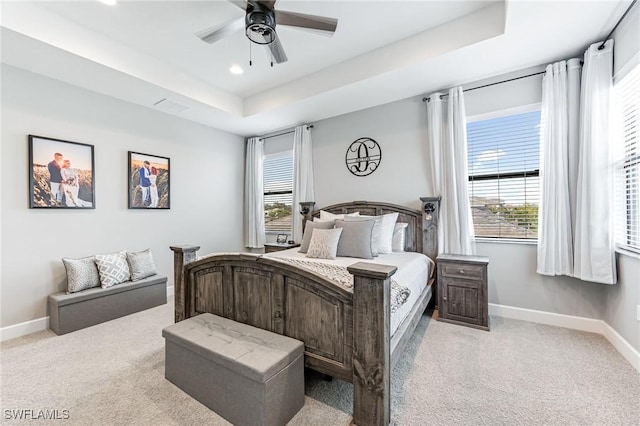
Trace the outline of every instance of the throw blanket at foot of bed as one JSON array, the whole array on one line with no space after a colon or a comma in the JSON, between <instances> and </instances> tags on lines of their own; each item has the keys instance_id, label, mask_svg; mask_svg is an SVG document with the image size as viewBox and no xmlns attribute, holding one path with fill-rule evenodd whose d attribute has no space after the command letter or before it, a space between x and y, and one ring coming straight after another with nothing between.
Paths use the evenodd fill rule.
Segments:
<instances>
[{"instance_id":1,"label":"throw blanket at foot of bed","mask_svg":"<svg viewBox=\"0 0 640 426\"><path fill-rule=\"evenodd\" d=\"M347 267L342 266L297 259L283 258L274 258L275 260L298 266L312 271L330 279L348 289L353 289L354 276L348 271ZM401 285L391 277L390 283L391 307L391 313L395 313L407 300L412 292L406 287Z\"/></svg>"}]
</instances>

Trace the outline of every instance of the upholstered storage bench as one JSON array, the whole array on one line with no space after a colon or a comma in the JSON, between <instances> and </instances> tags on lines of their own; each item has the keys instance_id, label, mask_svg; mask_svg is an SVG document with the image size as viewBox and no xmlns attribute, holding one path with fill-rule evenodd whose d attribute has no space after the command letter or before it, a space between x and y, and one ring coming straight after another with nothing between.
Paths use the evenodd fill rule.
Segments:
<instances>
[{"instance_id":1,"label":"upholstered storage bench","mask_svg":"<svg viewBox=\"0 0 640 426\"><path fill-rule=\"evenodd\" d=\"M63 292L53 294L48 297L48 306L50 321L50 327L56 334L61 335L147 309L167 303L167 277L155 275L148 278L133 282L129 281L104 289L97 287L70 294Z\"/></svg>"},{"instance_id":2,"label":"upholstered storage bench","mask_svg":"<svg viewBox=\"0 0 640 426\"><path fill-rule=\"evenodd\" d=\"M207 313L181 321L164 329L162 333L166 340L165 377L188 394L235 425L284 425L304 406L304 366L303 343L297 340Z\"/></svg>"}]
</instances>

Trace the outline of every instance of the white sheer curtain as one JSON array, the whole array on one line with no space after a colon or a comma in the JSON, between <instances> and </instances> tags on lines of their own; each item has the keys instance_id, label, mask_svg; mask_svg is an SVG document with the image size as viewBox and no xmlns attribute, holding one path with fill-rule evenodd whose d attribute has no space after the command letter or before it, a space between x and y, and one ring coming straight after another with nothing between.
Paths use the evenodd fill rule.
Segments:
<instances>
[{"instance_id":1,"label":"white sheer curtain","mask_svg":"<svg viewBox=\"0 0 640 426\"><path fill-rule=\"evenodd\" d=\"M573 275L573 238L575 226L575 202L577 179L579 120L580 104L579 100L581 67L579 58L566 61L561 61L547 66L543 80L542 103L542 115L543 131L541 135L541 148L540 181L541 194L539 210L538 251L537 273L547 275Z\"/></svg>"},{"instance_id":2,"label":"white sheer curtain","mask_svg":"<svg viewBox=\"0 0 640 426\"><path fill-rule=\"evenodd\" d=\"M546 275L564 275L573 276L582 280L611 284L616 282L613 222L614 214L614 177L612 145L610 141L610 94L612 82L612 39L601 50L597 49L602 43L592 44L585 53L582 74L578 58L559 62L548 66L543 81L543 98L542 113L543 133L541 139L541 198L539 214L538 273Z\"/></svg>"},{"instance_id":3,"label":"white sheer curtain","mask_svg":"<svg viewBox=\"0 0 640 426\"><path fill-rule=\"evenodd\" d=\"M610 141L611 108L610 103L612 84L613 62L613 40L608 40L602 50L597 49L602 43L592 44L585 53L581 98L580 142L576 206L576 227L574 249L574 276L579 279L614 285L616 281L615 249L613 220L614 216L614 188L613 145Z\"/></svg>"},{"instance_id":4,"label":"white sheer curtain","mask_svg":"<svg viewBox=\"0 0 640 426\"><path fill-rule=\"evenodd\" d=\"M299 243L302 239L302 218L299 212L300 207L299 202L314 201L315 199L314 193L312 143L310 127L305 125L295 127L294 135L293 164L294 169L293 186L293 203L292 207L293 221L293 240Z\"/></svg>"},{"instance_id":5,"label":"white sheer curtain","mask_svg":"<svg viewBox=\"0 0 640 426\"><path fill-rule=\"evenodd\" d=\"M442 196L438 235L440 253L463 254L474 254L475 250L473 241L474 235L470 203L468 195L468 173L467 156L466 113L463 92L461 86L449 89L446 114L445 114L440 93L436 93L431 96L427 105L428 137L430 156L430 168L432 172L432 188L434 194Z\"/></svg>"},{"instance_id":6,"label":"white sheer curtain","mask_svg":"<svg viewBox=\"0 0 640 426\"><path fill-rule=\"evenodd\" d=\"M245 239L245 246L251 248L264 248L265 238L264 203L263 178L264 146L264 141L259 138L255 137L248 139L246 149L245 174L245 212L244 217Z\"/></svg>"}]
</instances>

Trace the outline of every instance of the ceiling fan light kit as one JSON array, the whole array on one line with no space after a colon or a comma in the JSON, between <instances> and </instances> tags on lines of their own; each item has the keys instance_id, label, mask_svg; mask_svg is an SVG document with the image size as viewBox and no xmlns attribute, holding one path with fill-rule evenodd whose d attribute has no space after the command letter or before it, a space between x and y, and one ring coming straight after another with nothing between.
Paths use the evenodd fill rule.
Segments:
<instances>
[{"instance_id":1,"label":"ceiling fan light kit","mask_svg":"<svg viewBox=\"0 0 640 426\"><path fill-rule=\"evenodd\" d=\"M273 67L273 59L277 63L282 63L288 60L285 52L276 31L277 24L300 29L314 30L314 32L330 36L335 32L338 23L337 19L285 11L276 11L274 8L276 0L227 0L231 3L245 11L244 25L245 33L250 42L268 47L268 53L272 60L271 64ZM195 34L203 41L211 44L232 33L241 25L242 21L238 20L212 30L208 29ZM250 65L253 65L250 58Z\"/></svg>"}]
</instances>

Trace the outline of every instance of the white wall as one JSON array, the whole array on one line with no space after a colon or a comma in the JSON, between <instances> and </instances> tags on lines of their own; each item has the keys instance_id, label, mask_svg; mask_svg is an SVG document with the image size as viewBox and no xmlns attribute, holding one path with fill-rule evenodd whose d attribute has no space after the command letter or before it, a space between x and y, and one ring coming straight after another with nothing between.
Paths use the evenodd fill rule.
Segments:
<instances>
[{"instance_id":1,"label":"white wall","mask_svg":"<svg viewBox=\"0 0 640 426\"><path fill-rule=\"evenodd\" d=\"M391 202L416 208L420 206L419 196L427 196L428 170L425 166L428 154L424 142L427 138L426 127L426 108L420 98L412 98L317 122L312 131L314 164L314 179L316 199L316 208L345 201L360 200ZM347 148L352 142L361 137L369 137L377 141L381 148L382 158L378 169L367 177L358 177L350 173L345 166L345 156Z\"/></svg>"},{"instance_id":2,"label":"white wall","mask_svg":"<svg viewBox=\"0 0 640 426\"><path fill-rule=\"evenodd\" d=\"M317 122L313 130L316 208L335 203L353 200L387 201L416 208L420 206L419 197L427 195L429 174L426 164L426 107L420 98L411 98L389 104ZM636 260L626 257L619 262L621 281L616 287L585 282L566 277L543 277L536 273L536 244L481 242L477 246L477 253L489 257L489 302L493 303L554 313L598 319L612 319L613 327L639 351L640 342L637 336L638 322L630 322L631 314L635 319L635 304L638 299L638 266ZM472 116L541 102L541 75L467 92L465 96L468 116ZM364 136L374 138L382 147L382 161L379 169L367 177L355 177L348 172L344 163L346 149L353 140ZM474 87L544 70L544 65L465 86ZM620 309L613 315L606 315L608 294L614 294ZM617 317L624 317L621 323L614 321Z\"/></svg>"},{"instance_id":3,"label":"white wall","mask_svg":"<svg viewBox=\"0 0 640 426\"><path fill-rule=\"evenodd\" d=\"M201 252L242 250L242 225L244 149L243 138L162 113L127 103L8 66L2 66L2 99L1 188L2 212L1 327L46 317L46 295L65 289L65 273L61 257L78 257L121 250L137 251L148 248L152 249L158 272L169 277L169 285L173 285L172 256L169 245L194 244L203 246ZM95 145L95 190L96 210L53 210L28 208L28 133ZM171 161L171 210L127 210L127 154L128 150L169 157Z\"/></svg>"}]
</instances>

